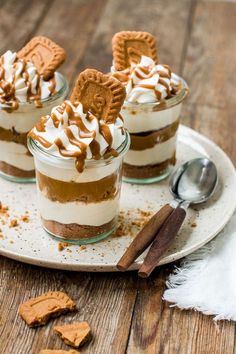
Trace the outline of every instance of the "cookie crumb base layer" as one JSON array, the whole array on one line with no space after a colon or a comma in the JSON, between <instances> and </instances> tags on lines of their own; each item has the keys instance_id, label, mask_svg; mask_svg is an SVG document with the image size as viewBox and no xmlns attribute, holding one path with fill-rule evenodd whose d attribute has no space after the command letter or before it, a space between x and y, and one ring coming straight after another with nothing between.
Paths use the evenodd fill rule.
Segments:
<instances>
[{"instance_id":1,"label":"cookie crumb base layer","mask_svg":"<svg viewBox=\"0 0 236 354\"><path fill-rule=\"evenodd\" d=\"M109 235L115 228L117 219L113 218L110 222L99 226L85 225L80 225L75 223L65 224L52 220L48 220L41 218L43 226L47 232L59 239L63 240L74 241L86 241L83 243L96 242L96 238L101 239Z\"/></svg>"},{"instance_id":2,"label":"cookie crumb base layer","mask_svg":"<svg viewBox=\"0 0 236 354\"><path fill-rule=\"evenodd\" d=\"M35 176L35 170L23 170L9 164L5 162L1 161L0 162L0 172L2 172L6 175L11 176L9 177L14 177L22 179L26 178L34 178Z\"/></svg>"},{"instance_id":3,"label":"cookie crumb base layer","mask_svg":"<svg viewBox=\"0 0 236 354\"><path fill-rule=\"evenodd\" d=\"M152 178L161 176L166 173L167 170L170 165L175 165L176 163L176 155L174 154L171 158L166 160L159 164L150 165L138 166L132 165L125 163L123 165L123 176L125 177L137 179L141 179Z\"/></svg>"}]
</instances>

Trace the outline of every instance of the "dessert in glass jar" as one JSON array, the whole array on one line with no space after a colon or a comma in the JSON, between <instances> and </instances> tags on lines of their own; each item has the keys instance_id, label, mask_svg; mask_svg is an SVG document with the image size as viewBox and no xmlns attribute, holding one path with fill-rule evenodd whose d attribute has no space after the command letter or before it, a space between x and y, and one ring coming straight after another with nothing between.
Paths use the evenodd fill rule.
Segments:
<instances>
[{"instance_id":1,"label":"dessert in glass jar","mask_svg":"<svg viewBox=\"0 0 236 354\"><path fill-rule=\"evenodd\" d=\"M113 38L113 55L114 59L111 71L112 76L118 79L126 87L126 98L121 113L124 119L124 126L128 129L131 139L131 144L130 149L124 160L123 173L123 178L126 182L146 184L160 181L169 175L171 168L176 162L176 144L177 134L180 118L182 103L188 92L188 86L182 78L172 72L168 65L158 64L156 50L155 39L151 34L144 32L119 32Z\"/></svg>"},{"instance_id":2,"label":"dessert in glass jar","mask_svg":"<svg viewBox=\"0 0 236 354\"><path fill-rule=\"evenodd\" d=\"M23 48L17 54L9 50L0 57L0 176L12 181L19 182L35 182L34 160L27 147L27 134L41 116L45 115L51 111L52 107L63 102L68 92L68 84L64 77L59 73L55 71L65 58L64 50L46 37L35 37Z\"/></svg>"},{"instance_id":3,"label":"dessert in glass jar","mask_svg":"<svg viewBox=\"0 0 236 354\"><path fill-rule=\"evenodd\" d=\"M29 134L28 146L35 159L36 173L39 201L39 208L43 226L47 232L60 240L80 244L96 242L110 235L116 227L119 205L122 168L122 160L129 147L129 136L123 126L123 122L119 114L125 95L125 90L118 80L91 69L89 69L80 74L70 99L53 109L50 115L41 118Z\"/></svg>"}]
</instances>

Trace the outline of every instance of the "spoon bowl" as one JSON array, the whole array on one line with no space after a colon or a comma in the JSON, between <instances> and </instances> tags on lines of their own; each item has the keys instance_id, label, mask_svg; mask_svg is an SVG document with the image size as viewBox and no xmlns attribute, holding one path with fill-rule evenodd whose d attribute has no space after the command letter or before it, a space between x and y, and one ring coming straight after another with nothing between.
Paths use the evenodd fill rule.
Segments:
<instances>
[{"instance_id":1,"label":"spoon bowl","mask_svg":"<svg viewBox=\"0 0 236 354\"><path fill-rule=\"evenodd\" d=\"M173 174L170 180L170 190L172 194L177 200L182 201L186 201L192 204L196 204L204 202L214 193L217 183L217 170L215 164L207 158L196 158L185 163L178 168Z\"/></svg>"}]
</instances>

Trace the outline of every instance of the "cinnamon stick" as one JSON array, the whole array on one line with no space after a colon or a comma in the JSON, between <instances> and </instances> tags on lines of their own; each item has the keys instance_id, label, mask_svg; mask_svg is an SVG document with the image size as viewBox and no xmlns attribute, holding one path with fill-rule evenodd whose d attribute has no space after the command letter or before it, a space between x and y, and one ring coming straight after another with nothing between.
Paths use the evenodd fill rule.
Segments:
<instances>
[{"instance_id":1,"label":"cinnamon stick","mask_svg":"<svg viewBox=\"0 0 236 354\"><path fill-rule=\"evenodd\" d=\"M118 270L123 271L127 270L130 266L139 256L149 246L153 240L156 234L164 222L169 216L172 213L173 209L169 204L167 204L161 208L148 222L143 228L137 235L124 254L119 261L117 265Z\"/></svg>"},{"instance_id":2,"label":"cinnamon stick","mask_svg":"<svg viewBox=\"0 0 236 354\"><path fill-rule=\"evenodd\" d=\"M166 220L160 229L157 233L155 238L138 272L138 275L143 278L145 278L149 276L153 270L158 264L161 257L168 249L171 244L175 238L184 220L186 215L186 211L181 207L177 207Z\"/></svg>"}]
</instances>

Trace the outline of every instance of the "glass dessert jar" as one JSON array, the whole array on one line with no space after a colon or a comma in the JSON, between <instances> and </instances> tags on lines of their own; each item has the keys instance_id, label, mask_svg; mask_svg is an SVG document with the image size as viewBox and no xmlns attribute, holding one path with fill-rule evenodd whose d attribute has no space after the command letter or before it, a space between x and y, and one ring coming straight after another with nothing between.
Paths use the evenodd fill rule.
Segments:
<instances>
[{"instance_id":1,"label":"glass dessert jar","mask_svg":"<svg viewBox=\"0 0 236 354\"><path fill-rule=\"evenodd\" d=\"M61 74L57 73L58 78L62 84L61 88L59 91L45 99L40 100L40 106L36 108L34 102L30 102L18 103L18 108L13 110L8 106L0 103L0 176L6 179L16 182L35 182L34 160L27 147L27 134L42 116L49 114L54 106L59 104L64 100L68 93L68 84L65 78Z\"/></svg>"},{"instance_id":2,"label":"glass dessert jar","mask_svg":"<svg viewBox=\"0 0 236 354\"><path fill-rule=\"evenodd\" d=\"M153 103L133 103L125 101L121 111L124 121L124 127L129 131L131 140L130 149L124 158L123 171L123 180L130 183L147 184L157 182L165 178L170 174L172 166L176 164L176 148L177 134L180 118L182 103L188 92L188 87L185 81L180 78L182 85L181 90L173 97Z\"/></svg>"},{"instance_id":3,"label":"glass dessert jar","mask_svg":"<svg viewBox=\"0 0 236 354\"><path fill-rule=\"evenodd\" d=\"M125 141L117 150L118 155L116 157L112 156L98 160L85 160L84 170L79 173L76 168L74 159L56 156L42 148L36 141L31 138L28 139L28 145L29 149L34 156L39 205L39 209L43 226L48 233L59 240L79 244L86 244L96 242L105 238L111 234L116 227L119 207L122 167L123 158L129 147L130 143L129 135L126 131Z\"/></svg>"}]
</instances>

